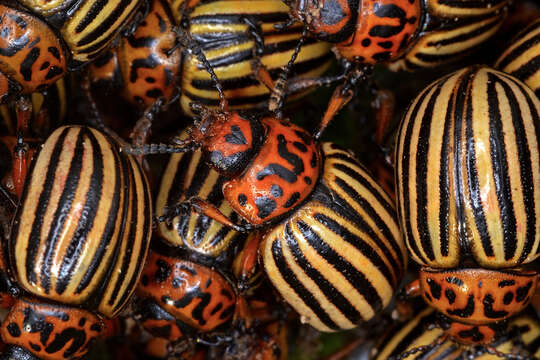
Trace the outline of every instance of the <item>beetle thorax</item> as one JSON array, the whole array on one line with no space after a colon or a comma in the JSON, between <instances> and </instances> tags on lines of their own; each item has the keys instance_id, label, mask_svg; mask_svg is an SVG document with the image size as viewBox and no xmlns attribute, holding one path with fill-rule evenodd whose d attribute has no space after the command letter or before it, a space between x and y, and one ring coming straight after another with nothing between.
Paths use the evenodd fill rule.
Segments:
<instances>
[{"instance_id":1,"label":"beetle thorax","mask_svg":"<svg viewBox=\"0 0 540 360\"><path fill-rule=\"evenodd\" d=\"M206 110L201 113L202 119L190 130L190 137L196 144L200 144L208 159L209 164L218 172L228 177L233 177L241 173L258 151L265 138L265 131L264 127L258 120L244 117L235 112L231 113L226 113L213 110Z\"/></svg>"},{"instance_id":2,"label":"beetle thorax","mask_svg":"<svg viewBox=\"0 0 540 360\"><path fill-rule=\"evenodd\" d=\"M419 279L423 298L429 305L434 307L441 313L453 320L466 324L475 325L486 325L504 320L524 310L531 300L537 286L538 273L532 271L516 270L510 271L492 270L479 268L463 269L436 269L424 268L420 270Z\"/></svg>"}]
</instances>

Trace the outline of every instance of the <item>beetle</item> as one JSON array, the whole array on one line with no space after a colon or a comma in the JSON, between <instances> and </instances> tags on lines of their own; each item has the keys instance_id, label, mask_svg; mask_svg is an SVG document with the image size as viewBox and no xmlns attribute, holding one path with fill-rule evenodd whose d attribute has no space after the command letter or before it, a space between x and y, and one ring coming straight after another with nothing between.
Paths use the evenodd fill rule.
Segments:
<instances>
[{"instance_id":1,"label":"beetle","mask_svg":"<svg viewBox=\"0 0 540 360\"><path fill-rule=\"evenodd\" d=\"M514 77L487 67L471 67L460 70L433 83L417 96L402 119L396 147L396 188L399 216L409 254L421 267L418 280L407 288L408 293L421 295L427 303L437 309L446 322L445 328L447 336L466 344L491 342L500 323L523 310L531 300L537 286L538 272L533 268L529 270L526 266L538 257L540 234L536 216L540 202L540 158L536 132L540 119L540 102L531 89Z\"/></svg>"},{"instance_id":2,"label":"beetle","mask_svg":"<svg viewBox=\"0 0 540 360\"><path fill-rule=\"evenodd\" d=\"M16 280L22 292L0 327L1 338L10 346L1 357L19 359L39 358L46 359L69 359L83 357L92 342L103 331L101 317L114 317L124 308L134 291L146 257L151 231L152 206L149 187L144 173L134 157L120 152L120 144L114 139L92 128L77 126L65 126L56 129L43 144L29 169L19 205L14 216L7 245L8 271Z\"/></svg>"},{"instance_id":3,"label":"beetle","mask_svg":"<svg viewBox=\"0 0 540 360\"><path fill-rule=\"evenodd\" d=\"M445 338L443 329L431 326L437 319L437 314L434 308L425 308L407 323L401 324L385 334L373 350L373 360L423 359L430 360L468 359L483 358L491 353L495 357L517 359L528 359L540 356L540 350L538 343L540 336L540 323L532 311L523 314L511 320L508 326L508 330L488 344L472 347L463 347L450 339Z\"/></svg>"},{"instance_id":4,"label":"beetle","mask_svg":"<svg viewBox=\"0 0 540 360\"><path fill-rule=\"evenodd\" d=\"M159 152L188 152L201 148L210 166L228 179L221 186L224 197L236 213L245 221L241 224L234 223L214 205L199 198L192 198L166 211L161 220L166 221L192 208L238 231L248 231L254 228L266 229L259 248L267 276L285 299L310 324L323 331L352 328L360 321L369 319L388 304L399 281L406 263L406 252L399 234L395 211L389 198L349 152L342 150L335 144L318 144L308 132L280 116L279 105L274 115L256 117L228 111L226 98L222 97L222 110L209 109L199 104L192 105L201 117L190 129L188 139L176 139L172 145L152 144L125 150L138 154L147 154ZM283 104L280 97L284 96L276 82L277 94L271 97L271 103ZM218 93L223 94L220 82L213 76ZM301 45L300 41L295 51L297 55ZM293 66L294 55L287 67Z\"/></svg>"},{"instance_id":5,"label":"beetle","mask_svg":"<svg viewBox=\"0 0 540 360\"><path fill-rule=\"evenodd\" d=\"M372 66L379 63L387 64L391 70L411 70L437 67L463 57L495 34L505 17L508 1L491 0L472 3L468 1L413 0L284 0L291 8L291 17L304 23L311 35L321 40L335 44L334 50L345 65L346 79L334 92L315 137L319 137L324 129L336 114L352 97L355 84L360 80L369 78ZM377 98L378 102L385 100Z\"/></svg>"},{"instance_id":6,"label":"beetle","mask_svg":"<svg viewBox=\"0 0 540 360\"><path fill-rule=\"evenodd\" d=\"M536 95L540 97L540 62L537 60L540 55L540 19L530 24L512 40L512 42L508 49L499 57L494 66L504 72L516 77L524 82L535 91Z\"/></svg>"}]
</instances>

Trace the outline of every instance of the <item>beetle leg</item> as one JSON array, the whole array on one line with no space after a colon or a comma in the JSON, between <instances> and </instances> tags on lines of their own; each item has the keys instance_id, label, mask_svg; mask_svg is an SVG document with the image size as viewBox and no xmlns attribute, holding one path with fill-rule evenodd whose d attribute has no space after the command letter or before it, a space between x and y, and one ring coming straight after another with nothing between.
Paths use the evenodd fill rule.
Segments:
<instances>
[{"instance_id":1,"label":"beetle leg","mask_svg":"<svg viewBox=\"0 0 540 360\"><path fill-rule=\"evenodd\" d=\"M24 141L24 135L27 132L29 119L32 111L32 105L26 97L21 97L17 102L16 106L17 120L17 142L13 150L14 154L13 164L12 165L13 183L17 197L21 196L25 178L27 172L29 159L28 146Z\"/></svg>"},{"instance_id":2,"label":"beetle leg","mask_svg":"<svg viewBox=\"0 0 540 360\"><path fill-rule=\"evenodd\" d=\"M234 223L226 216L214 205L206 201L199 198L191 198L182 202L181 202L170 208L165 209L164 214L158 218L158 221L170 223L174 217L184 214L186 214L192 209L198 213L206 216L214 220L239 232L245 233L251 231L254 227L250 224L239 225Z\"/></svg>"},{"instance_id":3,"label":"beetle leg","mask_svg":"<svg viewBox=\"0 0 540 360\"><path fill-rule=\"evenodd\" d=\"M87 117L89 124L97 129L108 133L108 129L102 117L97 104L92 94L91 89L91 84L90 79L88 73L82 76L80 83L80 87L86 99L87 103L89 107L89 116Z\"/></svg>"},{"instance_id":4,"label":"beetle leg","mask_svg":"<svg viewBox=\"0 0 540 360\"><path fill-rule=\"evenodd\" d=\"M442 334L444 335L439 336L436 341L435 341L430 344L416 347L409 350L398 355L388 357L388 360L401 360L405 359L410 356L420 352L421 354L425 354L434 349L438 347L447 340L448 336L446 334Z\"/></svg>"},{"instance_id":5,"label":"beetle leg","mask_svg":"<svg viewBox=\"0 0 540 360\"><path fill-rule=\"evenodd\" d=\"M421 296L421 290L420 283L418 279L417 279L406 285L404 289L399 292L396 297L396 309L398 317L407 319L412 317L414 312L408 300L411 298Z\"/></svg>"}]
</instances>

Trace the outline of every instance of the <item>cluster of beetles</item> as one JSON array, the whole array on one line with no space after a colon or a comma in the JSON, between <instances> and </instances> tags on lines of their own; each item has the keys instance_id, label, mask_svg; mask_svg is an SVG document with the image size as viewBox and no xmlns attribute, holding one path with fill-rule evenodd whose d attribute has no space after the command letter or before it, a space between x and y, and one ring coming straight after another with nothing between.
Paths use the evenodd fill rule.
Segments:
<instances>
[{"instance_id":1,"label":"cluster of beetles","mask_svg":"<svg viewBox=\"0 0 540 360\"><path fill-rule=\"evenodd\" d=\"M28 360L99 359L225 359L229 360L342 359L405 360L540 359L540 107L540 4L521 0L0 0L0 359ZM316 351L326 333L346 331L336 351L322 355ZM352 129L355 143L350 149L339 140ZM337 142L324 141L333 130Z\"/></svg>"}]
</instances>

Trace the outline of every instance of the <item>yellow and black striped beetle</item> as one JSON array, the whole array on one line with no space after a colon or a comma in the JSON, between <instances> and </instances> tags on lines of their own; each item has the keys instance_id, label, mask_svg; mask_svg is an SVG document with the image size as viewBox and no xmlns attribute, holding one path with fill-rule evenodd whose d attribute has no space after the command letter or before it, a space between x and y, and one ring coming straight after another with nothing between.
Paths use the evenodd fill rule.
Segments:
<instances>
[{"instance_id":1,"label":"yellow and black striped beetle","mask_svg":"<svg viewBox=\"0 0 540 360\"><path fill-rule=\"evenodd\" d=\"M511 75L521 80L534 90L536 94L540 97L540 19L528 26L513 39L511 44L507 50L499 57L494 66L502 71Z\"/></svg>"},{"instance_id":2,"label":"yellow and black striped beetle","mask_svg":"<svg viewBox=\"0 0 540 360\"><path fill-rule=\"evenodd\" d=\"M353 98L355 84L370 77L372 66L376 64L385 64L390 70L419 70L438 67L466 56L492 37L500 27L507 13L508 0L494 0L476 1L460 0L454 1L434 0L283 0L291 6L291 17L303 22L311 34L321 40L335 44L334 50L344 62L346 71L345 82L336 88L321 122L320 128L315 137L317 138L339 110ZM379 96L374 103L381 103L389 100ZM323 77L321 82L328 82Z\"/></svg>"},{"instance_id":3,"label":"yellow and black striped beetle","mask_svg":"<svg viewBox=\"0 0 540 360\"><path fill-rule=\"evenodd\" d=\"M418 313L409 321L387 332L372 351L372 360L401 360L405 359L440 360L470 360L474 359L483 360L494 360L502 358L516 359L537 359L540 355L540 323L533 311L527 312L513 319L509 323L507 333L489 344L469 348L461 346L457 343L444 338L444 329L431 326L437 319L436 309L426 308ZM510 355L505 358L504 354Z\"/></svg>"},{"instance_id":4,"label":"yellow and black striped beetle","mask_svg":"<svg viewBox=\"0 0 540 360\"><path fill-rule=\"evenodd\" d=\"M134 157L120 152L120 144L108 136L92 128L75 126L65 126L59 128L46 140L33 160L26 179L22 196L14 217L7 246L8 269L21 288L23 296L18 298L0 327L0 333L8 348L0 359L72 359L84 357L93 341L103 330L102 317L114 317L125 307L134 291L143 268L150 239L152 216L150 190L144 173Z\"/></svg>"},{"instance_id":5,"label":"yellow and black striped beetle","mask_svg":"<svg viewBox=\"0 0 540 360\"><path fill-rule=\"evenodd\" d=\"M458 71L431 84L412 102L401 123L396 148L396 174L398 210L402 229L410 256L422 266L418 281L407 288L409 293L422 295L425 301L440 312L440 322L449 337L466 344L489 343L504 331L507 319L523 310L530 301L537 287L538 270L523 268L539 256L540 242L540 227L538 222L540 205L540 160L538 138L538 129L540 125L540 101L529 87L510 75L485 67L470 67Z\"/></svg>"},{"instance_id":6,"label":"yellow and black striped beetle","mask_svg":"<svg viewBox=\"0 0 540 360\"><path fill-rule=\"evenodd\" d=\"M146 18L131 37L122 39L120 47L107 53L90 67L92 80L96 87L108 84L112 87L121 89L121 93L128 101L145 109L161 98L167 103L179 95L181 108L186 114L193 115L189 104L194 101L214 109L219 106L219 95L210 77L201 63L199 57L189 52L194 45L205 55L223 86L225 94L232 109L248 109L265 106L271 92L259 80L252 62L260 61L269 69L271 77L275 80L283 67L287 64L302 34L301 24L297 23L286 30L276 29L276 25L286 21L288 17L288 7L279 0L245 0L241 1L221 0L208 1L195 5L182 1L171 2L172 10L166 0L155 0ZM329 44L311 39L305 43L292 70L291 81L301 78L319 77L329 68L333 58ZM191 43L182 42L187 48L173 48L176 40L171 29L179 26L183 29L179 36L192 38ZM292 98L307 94L305 89L313 86L297 88L291 86Z\"/></svg>"}]
</instances>

